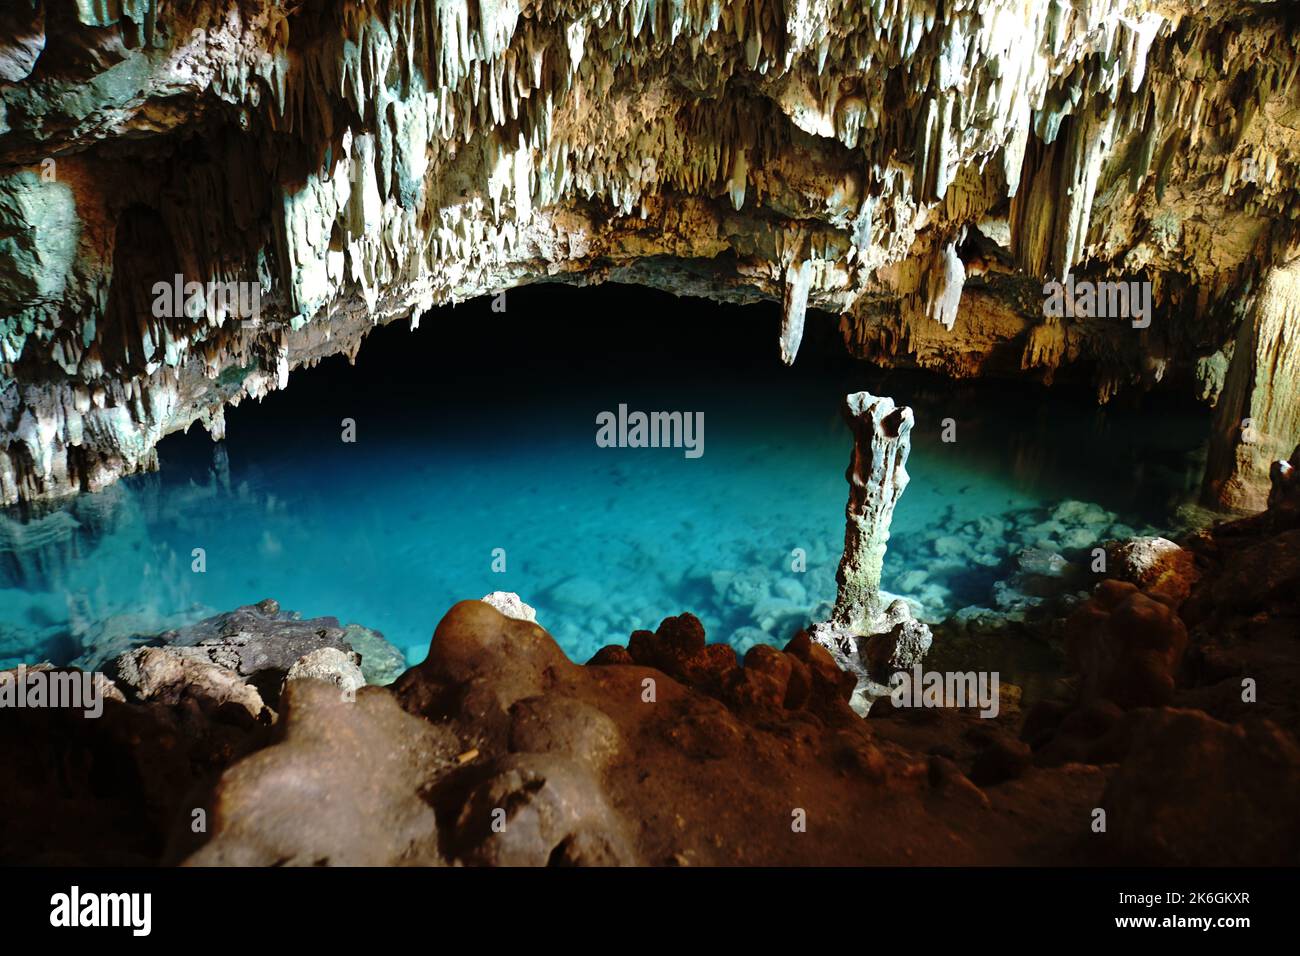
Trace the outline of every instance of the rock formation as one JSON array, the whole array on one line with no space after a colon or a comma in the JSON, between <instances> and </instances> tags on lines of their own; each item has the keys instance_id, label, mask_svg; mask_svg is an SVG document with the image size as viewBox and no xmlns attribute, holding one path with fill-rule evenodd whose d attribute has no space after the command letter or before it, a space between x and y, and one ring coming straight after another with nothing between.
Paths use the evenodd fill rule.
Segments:
<instances>
[{"instance_id":1,"label":"rock formation","mask_svg":"<svg viewBox=\"0 0 1300 956\"><path fill-rule=\"evenodd\" d=\"M1076 676L1065 682L1057 699L1040 701L1026 714L1020 736L1031 745L1036 766L1061 766L1077 761L1116 765L1098 802L1116 824L1108 838L1132 861L1165 865L1212 859L1220 863L1292 863L1300 851L1300 828L1276 800L1295 791L1300 750L1300 661L1295 652L1300 631L1300 509L1289 469L1276 466L1269 510L1192 536L1181 548L1169 542L1135 541L1114 571L1132 581L1105 580L1068 621L1066 629Z\"/></svg>"},{"instance_id":2,"label":"rock formation","mask_svg":"<svg viewBox=\"0 0 1300 956\"><path fill-rule=\"evenodd\" d=\"M1281 515L1300 511L1300 446L1296 447L1289 460L1281 459L1274 462L1270 469L1271 487L1267 506L1274 514Z\"/></svg>"},{"instance_id":3,"label":"rock formation","mask_svg":"<svg viewBox=\"0 0 1300 956\"><path fill-rule=\"evenodd\" d=\"M910 433L914 423L911 408L897 407L892 399L860 392L847 395L843 411L855 441L846 475L850 488L846 509L845 545L837 571L837 596L830 621L814 625L809 632L813 641L831 651L840 667L859 677L853 699L854 708L864 714L873 699L884 695L890 675L920 662L933 638L926 624L915 620L905 600L897 599L885 606L880 589L881 575L893 512L909 481L905 465L910 451Z\"/></svg>"},{"instance_id":4,"label":"rock formation","mask_svg":"<svg viewBox=\"0 0 1300 956\"><path fill-rule=\"evenodd\" d=\"M843 554L837 572L837 595L832 620L850 629L860 629L880 616L880 582L893 512L909 481L905 465L910 451L910 432L914 423L911 408L896 407L893 400L861 392L847 395L843 412L855 440L846 476L851 490L846 507L846 534Z\"/></svg>"},{"instance_id":5,"label":"rock formation","mask_svg":"<svg viewBox=\"0 0 1300 956\"><path fill-rule=\"evenodd\" d=\"M1168 605L1125 582L1110 580L1099 585L1094 595L1077 610L1066 623L1067 650L1070 662L1080 676L1080 698L1085 701L1105 699L1124 707L1166 705L1173 700L1176 675L1188 641L1184 624Z\"/></svg>"},{"instance_id":6,"label":"rock formation","mask_svg":"<svg viewBox=\"0 0 1300 956\"><path fill-rule=\"evenodd\" d=\"M1297 240L1297 36L1283 3L1096 0L1077 2L858 0L602 0L584 5L551 0L366 0L308 5L269 0L101 3L13 0L0 17L0 502L55 498L155 466L159 438L197 423L220 438L225 406L286 386L290 370L356 348L372 326L540 278L578 282L622 280L744 303L764 297L784 304L778 352L793 362L808 308L838 314L847 348L860 357L948 372L1089 379L1103 401L1120 390L1179 380L1224 403L1207 493L1222 505L1260 506L1268 453L1243 447L1242 419L1279 446L1296 443L1294 344L1279 332L1291 317ZM1045 316L1043 280L1149 281L1156 316L1144 329L1110 315Z\"/></svg>"},{"instance_id":7,"label":"rock formation","mask_svg":"<svg viewBox=\"0 0 1300 956\"><path fill-rule=\"evenodd\" d=\"M1270 465L1293 449L1300 432L1300 257L1270 269L1264 277L1251 313L1239 329L1216 412L1214 444L1206 475L1206 491L1209 502L1252 511L1263 510L1268 501Z\"/></svg>"},{"instance_id":8,"label":"rock formation","mask_svg":"<svg viewBox=\"0 0 1300 956\"><path fill-rule=\"evenodd\" d=\"M1143 599L1187 624L1185 654L1169 663L1164 707L1122 693L1151 686L1142 655L1105 657L1110 679L1063 685L1064 694L1021 712L1017 688L1002 686L1000 712L990 719L969 708L876 706L864 721L849 707L858 679L804 633L783 649L756 645L739 662L730 646L709 643L699 621L686 613L604 649L585 666L570 662L539 625L476 600L456 604L438 625L426 659L390 686L350 690L293 665L275 709L257 708L258 690L237 670L158 646L133 651L135 684L109 693L98 721L58 708L0 711L0 759L23 770L0 793L0 858L6 862L228 865L467 865L1268 864L1295 862L1300 834L1292 808L1300 794L1300 661L1294 653L1299 590L1266 581L1230 609L1214 597L1241 555L1261 546L1289 555L1296 513L1276 509L1190 543L1203 574L1177 609L1166 600ZM1142 613L1141 593L1125 582L1098 594L1112 616ZM1117 625L1093 614L1074 626L1114 637ZM275 625L264 615L244 617L248 631ZM1089 828L1100 808L1112 822L1103 834ZM1240 693L1247 675L1258 678L1258 697ZM495 595L507 608L522 604L516 595Z\"/></svg>"},{"instance_id":9,"label":"rock formation","mask_svg":"<svg viewBox=\"0 0 1300 956\"><path fill-rule=\"evenodd\" d=\"M269 599L209 618L187 627L151 637L139 635L134 642L162 645L174 657L207 662L232 671L265 690L271 699L278 695L279 685L295 666L324 667L332 674L348 672L348 679L361 678L365 683L388 684L406 668L403 654L378 633L356 625L341 626L335 618L303 619L295 612L281 610L277 602ZM89 663L96 667L111 663L123 650L110 645L99 648ZM340 657L312 657L325 649L336 652Z\"/></svg>"}]
</instances>

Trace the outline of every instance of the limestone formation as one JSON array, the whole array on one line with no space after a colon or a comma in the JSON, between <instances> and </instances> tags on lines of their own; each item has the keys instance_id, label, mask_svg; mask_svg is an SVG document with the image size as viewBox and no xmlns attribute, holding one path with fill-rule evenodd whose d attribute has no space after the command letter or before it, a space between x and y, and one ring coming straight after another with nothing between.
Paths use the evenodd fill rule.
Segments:
<instances>
[{"instance_id":1,"label":"limestone formation","mask_svg":"<svg viewBox=\"0 0 1300 956\"><path fill-rule=\"evenodd\" d=\"M348 697L326 681L291 680L274 724L252 721L244 708L203 706L214 664L149 699L109 700L97 721L61 709L0 709L0 758L23 770L0 793L0 860L9 863L188 863L192 865L720 865L1283 863L1300 851L1293 807L1300 787L1300 666L1294 654L1295 590L1194 625L1194 658L1168 707L1123 708L1108 700L1043 701L1023 718L1012 706L988 720L968 708L875 707L864 722L848 706L858 680L805 634L782 649L759 644L738 661L731 647L710 644L699 621L686 613L603 651L585 667L569 661L545 630L477 601L460 602L439 623L426 659L391 687L367 687ZM1197 581L1185 607L1196 608L1219 572L1211 554L1278 535L1266 523L1253 520L1200 541L1210 576ZM1241 701L1241 673L1260 675L1259 703ZM1100 806L1112 822L1104 837L1088 833L1086 823ZM1118 584L1120 596L1141 597L1132 585ZM196 810L209 826L194 828Z\"/></svg>"},{"instance_id":2,"label":"limestone formation","mask_svg":"<svg viewBox=\"0 0 1300 956\"><path fill-rule=\"evenodd\" d=\"M911 408L896 407L893 400L859 392L846 397L844 412L855 442L846 477L851 487L846 510L845 546L837 573L838 590L832 620L850 629L858 629L880 617L880 581L893 512L909 480L905 465L910 451L910 433L914 423Z\"/></svg>"},{"instance_id":3,"label":"limestone formation","mask_svg":"<svg viewBox=\"0 0 1300 956\"><path fill-rule=\"evenodd\" d=\"M116 683L139 701L155 701L172 705L191 701L204 711L234 714L241 708L250 720L269 722L272 715L257 690L234 671L211 662L201 656L186 652L183 648L143 647L124 655L115 662Z\"/></svg>"},{"instance_id":4,"label":"limestone formation","mask_svg":"<svg viewBox=\"0 0 1300 956\"><path fill-rule=\"evenodd\" d=\"M303 656L290 667L285 676L285 685L296 680L313 680L331 684L339 688L341 695L345 697L354 697L357 691L367 683L359 665L359 655L331 647L321 647Z\"/></svg>"},{"instance_id":5,"label":"limestone formation","mask_svg":"<svg viewBox=\"0 0 1300 956\"><path fill-rule=\"evenodd\" d=\"M1284 4L1201 0L1082 0L1074 2L859 0L605 0L581 5L552 0L375 0L303 5L273 0L101 3L17 0L0 14L0 503L59 497L157 466L156 442L194 423L221 437L225 407L285 386L290 370L356 349L373 326L541 278L571 282L628 281L735 302L782 302L779 354L793 361L809 309L838 315L847 348L861 357L946 371L1089 381L1103 401L1121 390L1195 378L1207 402L1225 396L1210 488L1217 501L1258 506L1268 458L1240 446L1243 417L1275 442L1296 444L1294 336L1286 337L1297 248L1297 40ZM1156 315L1145 330L1109 317L1046 318L1042 282L1072 276L1151 282Z\"/></svg>"},{"instance_id":6,"label":"limestone formation","mask_svg":"<svg viewBox=\"0 0 1300 956\"><path fill-rule=\"evenodd\" d=\"M1297 447L1289 459L1280 459L1274 462L1270 470L1271 484L1268 501L1269 509L1300 511L1300 446Z\"/></svg>"},{"instance_id":7,"label":"limestone formation","mask_svg":"<svg viewBox=\"0 0 1300 956\"><path fill-rule=\"evenodd\" d=\"M574 663L517 594L495 592L450 608L415 668L379 634L329 618L304 620L269 601L206 618L100 625L91 605L65 636L106 697L100 717L63 707L0 709L0 863L328 865L1286 863L1300 857L1300 657L1300 37L1291 5L1253 0L497 0L7 0L0 11L0 506L102 492L64 511L0 517L0 560L18 587L53 579L103 521L118 478L158 467L158 442L194 424L220 440L227 408L287 387L291 372L358 349L373 328L535 281L631 282L727 302L778 305L772 356L793 365L819 312L833 317L849 355L884 366L1087 386L1103 403L1126 391L1175 388L1216 408L1203 492L1210 506L1261 512L1175 543L1116 531L1121 519L1071 500L1021 526L991 515L932 543L948 564L1009 562L1017 556L970 542L1017 541L1021 573L950 629L989 638L982 647L938 645L910 599L880 590L891 520L906 484L912 412L862 391L845 403L854 441L843 553L830 617L773 646L806 620L814 588L743 570L707 569L717 600L754 611L746 643L710 644L700 618L682 612ZM998 714L941 706L877 707L893 674L944 653L942 666L964 670L1011 626L1032 630L1072 671L1047 687L1001 685ZM577 575L556 586L601 634L620 599ZM48 646L47 621L34 604L11 648L25 658ZM1110 576L1098 583L1082 556L1110 538ZM1092 296L1049 308L1056 282ZM1087 832L1097 807L1109 812L1106 834Z\"/></svg>"},{"instance_id":8,"label":"limestone formation","mask_svg":"<svg viewBox=\"0 0 1300 956\"><path fill-rule=\"evenodd\" d=\"M1176 607L1189 595L1199 577L1193 553L1162 537L1138 537L1115 543L1106 549L1108 571L1112 576L1136 585L1149 594L1166 600Z\"/></svg>"},{"instance_id":9,"label":"limestone formation","mask_svg":"<svg viewBox=\"0 0 1300 956\"><path fill-rule=\"evenodd\" d=\"M905 600L894 600L885 606L879 586L893 512L909 481L905 465L910 451L910 433L914 423L911 408L896 406L893 400L860 392L847 395L843 411L855 441L846 475L850 488L846 511L845 545L837 571L837 595L830 621L816 624L808 631L813 641L828 649L841 667L859 678L852 700L855 709L865 714L872 700L886 694L889 675L920 662L933 641L927 624L914 620Z\"/></svg>"},{"instance_id":10,"label":"limestone formation","mask_svg":"<svg viewBox=\"0 0 1300 956\"><path fill-rule=\"evenodd\" d=\"M1178 672L1188 640L1186 628L1167 603L1142 593L1135 585L1113 580L1101 583L1092 597L1078 608L1066 622L1067 650L1072 667L1080 676L1080 699L1086 702L1103 698L1125 708L1166 705L1172 700Z\"/></svg>"},{"instance_id":11,"label":"limestone formation","mask_svg":"<svg viewBox=\"0 0 1300 956\"><path fill-rule=\"evenodd\" d=\"M232 671L260 687L272 703L278 696L281 682L293 667L301 665L309 655L327 648L338 652L348 659L315 659L332 672L347 669L350 681L360 675L366 683L389 683L403 670L401 653L378 633L354 624L343 628L335 618L302 619L296 612L283 611L276 601L270 599L209 618L185 628L138 640L161 643L189 658L205 660Z\"/></svg>"},{"instance_id":12,"label":"limestone formation","mask_svg":"<svg viewBox=\"0 0 1300 956\"><path fill-rule=\"evenodd\" d=\"M292 681L286 691L286 713L278 740L226 771L203 808L215 825L210 838L184 860L190 865L322 866L439 865L436 813L420 796L426 780L454 762L455 742L447 732L403 712L387 692L377 689L363 690L351 701L326 682L307 679ZM179 858L196 838L193 833L176 837L168 853ZM339 757L348 765L343 773Z\"/></svg>"},{"instance_id":13,"label":"limestone formation","mask_svg":"<svg viewBox=\"0 0 1300 956\"><path fill-rule=\"evenodd\" d=\"M505 616L536 623L536 612L534 608L522 601L518 594L511 592L496 591L482 597L483 602L493 606Z\"/></svg>"},{"instance_id":14,"label":"limestone formation","mask_svg":"<svg viewBox=\"0 0 1300 956\"><path fill-rule=\"evenodd\" d=\"M1253 309L1241 324L1217 407L1214 442L1207 467L1206 488L1209 503L1242 510L1260 511L1268 504L1271 463L1288 455L1300 437L1300 256L1268 271L1254 300Z\"/></svg>"}]
</instances>

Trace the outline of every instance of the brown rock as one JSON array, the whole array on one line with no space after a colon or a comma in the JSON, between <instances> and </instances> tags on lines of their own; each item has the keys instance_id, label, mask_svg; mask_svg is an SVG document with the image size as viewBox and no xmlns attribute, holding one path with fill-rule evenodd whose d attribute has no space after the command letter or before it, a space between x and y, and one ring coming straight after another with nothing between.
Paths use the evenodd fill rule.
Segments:
<instances>
[{"instance_id":1,"label":"brown rock","mask_svg":"<svg viewBox=\"0 0 1300 956\"><path fill-rule=\"evenodd\" d=\"M450 765L460 746L448 731L403 712L389 693L382 688L364 688L349 702L333 684L312 680L294 680L286 686L281 735L277 743L245 758L225 772L206 807L212 838L185 859L188 865L317 866L439 865L436 813L422 795L429 782ZM174 852L182 853L188 838L181 836Z\"/></svg>"},{"instance_id":2,"label":"brown rock","mask_svg":"<svg viewBox=\"0 0 1300 956\"><path fill-rule=\"evenodd\" d=\"M970 778L975 784L982 787L1004 782L1022 776L1032 764L1032 752L1027 744L1009 737L998 735L978 754L972 766Z\"/></svg>"},{"instance_id":3,"label":"brown rock","mask_svg":"<svg viewBox=\"0 0 1300 956\"><path fill-rule=\"evenodd\" d=\"M1134 585L1112 580L1099 583L1092 597L1079 606L1066 622L1065 631L1069 664L1080 676L1080 695L1084 702L1106 697L1123 707L1158 705L1172 700L1177 669L1187 644L1186 627L1168 605L1142 594Z\"/></svg>"},{"instance_id":4,"label":"brown rock","mask_svg":"<svg viewBox=\"0 0 1300 956\"><path fill-rule=\"evenodd\" d=\"M1111 851L1124 864L1196 866L1205 865L1294 865L1300 858L1300 819L1294 810L1300 802L1300 750L1294 738L1267 720L1234 725L1225 724L1194 710L1159 710L1143 714L1124 760L1107 787L1100 804L1106 810Z\"/></svg>"},{"instance_id":5,"label":"brown rock","mask_svg":"<svg viewBox=\"0 0 1300 956\"><path fill-rule=\"evenodd\" d=\"M1300 594L1300 528L1265 538L1254 544L1236 551L1227 558L1222 572L1213 585L1212 591L1214 603L1218 608L1257 608L1276 597Z\"/></svg>"},{"instance_id":6,"label":"brown rock","mask_svg":"<svg viewBox=\"0 0 1300 956\"><path fill-rule=\"evenodd\" d=\"M928 779L931 787L942 793L954 796L982 808L986 808L990 805L987 795L973 782L968 778L952 760L944 756L932 755L928 761Z\"/></svg>"},{"instance_id":7,"label":"brown rock","mask_svg":"<svg viewBox=\"0 0 1300 956\"><path fill-rule=\"evenodd\" d=\"M1108 572L1120 580L1134 584L1151 596L1161 598L1177 608L1185 600L1200 577L1193 553L1162 537L1143 537L1120 542L1107 549Z\"/></svg>"},{"instance_id":8,"label":"brown rock","mask_svg":"<svg viewBox=\"0 0 1300 956\"><path fill-rule=\"evenodd\" d=\"M502 866L590 865L599 866L624 865L639 863L625 833L623 821L608 804L598 782L578 764L555 755L525 754L503 758L492 768L490 777L473 790L456 823L457 854L468 863Z\"/></svg>"},{"instance_id":9,"label":"brown rock","mask_svg":"<svg viewBox=\"0 0 1300 956\"><path fill-rule=\"evenodd\" d=\"M622 665L636 663L626 647L619 645L607 645L599 650L587 663L590 666Z\"/></svg>"},{"instance_id":10,"label":"brown rock","mask_svg":"<svg viewBox=\"0 0 1300 956\"><path fill-rule=\"evenodd\" d=\"M516 702L511 709L510 751L518 753L553 753L571 756L596 771L603 770L622 750L621 734L617 724L597 708L576 699L544 695Z\"/></svg>"}]
</instances>

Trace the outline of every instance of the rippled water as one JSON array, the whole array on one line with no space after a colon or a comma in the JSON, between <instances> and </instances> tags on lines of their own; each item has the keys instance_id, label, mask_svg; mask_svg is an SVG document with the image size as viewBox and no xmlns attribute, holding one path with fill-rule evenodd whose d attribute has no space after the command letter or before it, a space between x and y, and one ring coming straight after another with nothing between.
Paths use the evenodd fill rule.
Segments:
<instances>
[{"instance_id":1,"label":"rippled water","mask_svg":"<svg viewBox=\"0 0 1300 956\"><path fill-rule=\"evenodd\" d=\"M330 615L379 630L416 660L451 603L497 590L517 591L577 660L683 609L698 613L714 640L783 642L834 597L834 571L842 542L849 436L837 409L846 391L864 388L915 407L910 485L896 514L884 586L921 600L926 616L937 620L967 605L992 606L1020 548L1032 546L1073 554L1108 536L1169 527L1195 488L1205 417L1188 409L1098 409L1085 398L1028 387L957 387L940 379L846 364L812 349L793 371L776 368L775 317L763 310L725 309L663 297L662 336L647 342L628 332L602 342L573 326L576 291L531 290L492 328L483 303L427 317L421 330L380 329L351 369L341 360L293 376L289 391L230 412L227 441L216 446L199 430L163 442L161 474L137 477L32 520L11 510L0 524L0 663L74 660L88 647L159 631L269 596L305 616ZM600 448L595 442L596 416L624 402L633 410L704 412L704 455L692 460L679 449ZM342 441L343 418L356 420L356 443ZM944 418L955 420L956 442L941 441ZM206 572L191 570L195 547L205 549Z\"/></svg>"}]
</instances>

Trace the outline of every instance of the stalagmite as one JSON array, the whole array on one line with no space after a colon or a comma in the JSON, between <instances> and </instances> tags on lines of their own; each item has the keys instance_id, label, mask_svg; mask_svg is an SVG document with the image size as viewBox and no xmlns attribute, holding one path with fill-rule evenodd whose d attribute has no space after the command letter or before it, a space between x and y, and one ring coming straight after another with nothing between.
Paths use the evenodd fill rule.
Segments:
<instances>
[{"instance_id":1,"label":"stalagmite","mask_svg":"<svg viewBox=\"0 0 1300 956\"><path fill-rule=\"evenodd\" d=\"M1239 510L1262 510L1267 504L1270 486L1270 469L1274 461L1285 458L1300 441L1300 257L1270 270L1263 280L1252 310L1242 322L1217 408L1206 471L1204 497L1209 505Z\"/></svg>"},{"instance_id":2,"label":"stalagmite","mask_svg":"<svg viewBox=\"0 0 1300 956\"><path fill-rule=\"evenodd\" d=\"M817 624L809 631L812 639L829 650L840 666L859 678L852 705L864 714L874 700L886 694L890 670L917 664L933 639L926 624L914 620L907 602L898 598L886 603L880 588L882 569L894 510L909 481L906 464L910 451L910 433L914 423L912 409L896 405L892 399L860 392L847 395L843 411L855 441L846 475L850 488L846 509L845 547L837 570L837 595L830 622Z\"/></svg>"},{"instance_id":3,"label":"stalagmite","mask_svg":"<svg viewBox=\"0 0 1300 956\"><path fill-rule=\"evenodd\" d=\"M855 444L846 475L851 490L846 508L846 533L844 550L837 573L838 592L832 620L850 629L861 629L880 615L879 585L893 512L909 480L905 465L910 452L910 433L914 423L911 408L895 406L894 400L861 392L847 396L844 410Z\"/></svg>"}]
</instances>

